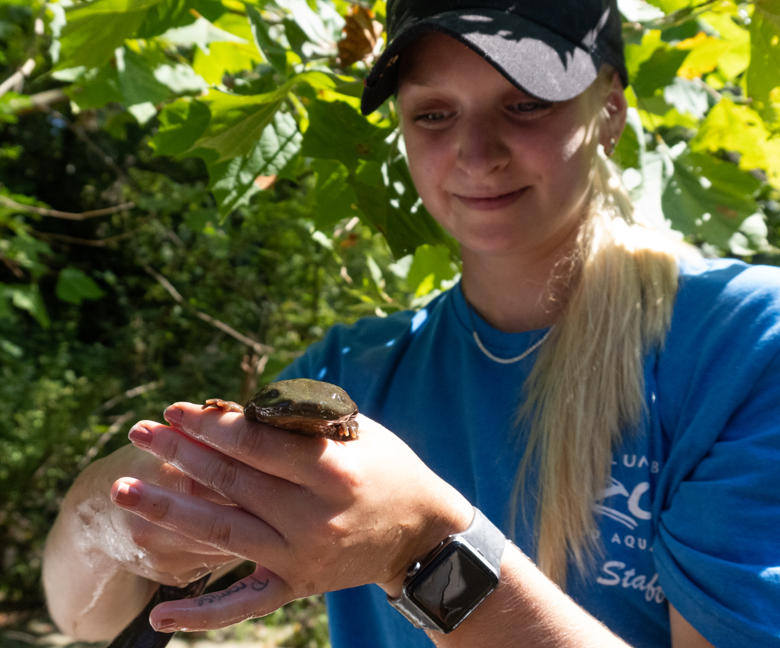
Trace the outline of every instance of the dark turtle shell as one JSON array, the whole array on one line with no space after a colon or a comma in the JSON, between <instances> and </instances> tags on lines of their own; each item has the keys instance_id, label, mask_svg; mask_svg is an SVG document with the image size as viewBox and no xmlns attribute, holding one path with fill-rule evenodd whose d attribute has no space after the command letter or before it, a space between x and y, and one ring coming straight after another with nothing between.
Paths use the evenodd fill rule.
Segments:
<instances>
[{"instance_id":1,"label":"dark turtle shell","mask_svg":"<svg viewBox=\"0 0 780 648\"><path fill-rule=\"evenodd\" d=\"M357 406L342 388L329 383L307 379L297 379L280 381L266 385L242 408L246 418L312 436L324 437L339 440L357 439L358 425L356 418L358 411Z\"/></svg>"}]
</instances>

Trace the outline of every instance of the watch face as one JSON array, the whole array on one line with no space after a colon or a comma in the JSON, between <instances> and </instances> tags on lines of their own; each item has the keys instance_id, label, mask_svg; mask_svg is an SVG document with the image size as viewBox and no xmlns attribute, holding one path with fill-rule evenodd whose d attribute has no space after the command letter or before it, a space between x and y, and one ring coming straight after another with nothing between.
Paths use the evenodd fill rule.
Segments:
<instances>
[{"instance_id":1,"label":"watch face","mask_svg":"<svg viewBox=\"0 0 780 648\"><path fill-rule=\"evenodd\" d=\"M407 594L428 616L440 623L445 631L453 630L498 584L498 578L488 567L480 562L460 542L453 542L415 577L414 582L407 587Z\"/></svg>"}]
</instances>

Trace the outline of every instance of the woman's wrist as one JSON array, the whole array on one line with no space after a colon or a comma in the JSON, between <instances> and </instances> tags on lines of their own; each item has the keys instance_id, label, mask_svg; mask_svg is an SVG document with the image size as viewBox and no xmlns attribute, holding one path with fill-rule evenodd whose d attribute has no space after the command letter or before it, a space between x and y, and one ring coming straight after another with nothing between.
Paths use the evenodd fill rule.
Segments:
<instances>
[{"instance_id":1,"label":"woman's wrist","mask_svg":"<svg viewBox=\"0 0 780 648\"><path fill-rule=\"evenodd\" d=\"M397 598L401 593L408 569L413 563L424 558L434 550L439 544L449 536L463 531L468 528L473 518L473 507L462 495L448 484L444 484L445 488L439 497L433 499L438 504L423 520L408 548L404 554L405 558L390 580L378 584L390 598Z\"/></svg>"}]
</instances>

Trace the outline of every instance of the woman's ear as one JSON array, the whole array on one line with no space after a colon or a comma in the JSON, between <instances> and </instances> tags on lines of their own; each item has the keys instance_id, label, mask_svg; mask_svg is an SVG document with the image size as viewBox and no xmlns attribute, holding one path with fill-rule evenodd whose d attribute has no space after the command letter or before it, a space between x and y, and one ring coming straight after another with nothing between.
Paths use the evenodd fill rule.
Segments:
<instances>
[{"instance_id":1,"label":"woman's ear","mask_svg":"<svg viewBox=\"0 0 780 648\"><path fill-rule=\"evenodd\" d=\"M600 142L605 150L613 150L615 145L620 138L625 126L628 106L623 87L618 74L615 72L612 76L611 83L605 101L603 113L604 117L600 135Z\"/></svg>"}]
</instances>

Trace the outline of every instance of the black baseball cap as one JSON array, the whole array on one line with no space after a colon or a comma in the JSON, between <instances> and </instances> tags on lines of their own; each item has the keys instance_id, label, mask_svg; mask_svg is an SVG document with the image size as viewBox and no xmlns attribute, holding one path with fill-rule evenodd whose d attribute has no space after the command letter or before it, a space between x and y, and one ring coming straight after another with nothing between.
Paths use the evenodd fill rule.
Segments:
<instances>
[{"instance_id":1,"label":"black baseball cap","mask_svg":"<svg viewBox=\"0 0 780 648\"><path fill-rule=\"evenodd\" d=\"M578 95L593 84L603 63L611 65L618 73L625 88L629 83L625 66L620 14L615 0L390 0L387 4L387 29L389 44L365 80L361 109L367 116L396 92L400 57L405 47L414 40L430 32L442 32L461 42L479 54L515 85L532 96L547 101L565 101Z\"/></svg>"}]
</instances>

